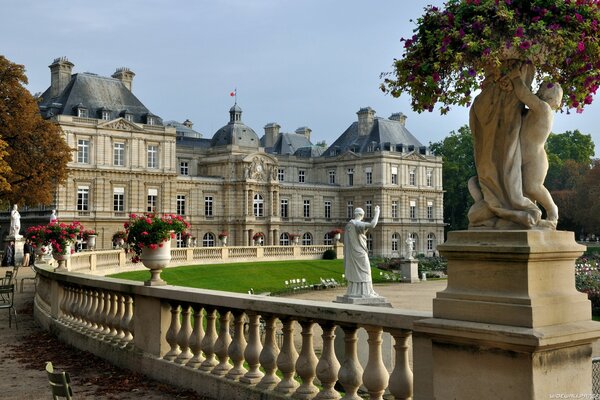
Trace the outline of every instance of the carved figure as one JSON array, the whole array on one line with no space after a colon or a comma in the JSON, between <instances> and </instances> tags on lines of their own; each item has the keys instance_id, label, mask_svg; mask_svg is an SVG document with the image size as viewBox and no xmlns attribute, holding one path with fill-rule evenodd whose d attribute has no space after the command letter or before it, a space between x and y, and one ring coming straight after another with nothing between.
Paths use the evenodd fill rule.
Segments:
<instances>
[{"instance_id":1,"label":"carved figure","mask_svg":"<svg viewBox=\"0 0 600 400\"><path fill-rule=\"evenodd\" d=\"M348 286L346 296L351 297L380 297L374 290L372 283L371 269L368 254L366 235L367 231L376 227L380 212L380 206L375 206L374 215L371 222L363 222L364 210L361 208L356 208L354 212L354 218L349 221L345 227L344 242L344 266L346 279L348 280Z\"/></svg>"},{"instance_id":2,"label":"carved figure","mask_svg":"<svg viewBox=\"0 0 600 400\"><path fill-rule=\"evenodd\" d=\"M408 259L413 259L414 246L415 240L409 235L405 242L407 244L408 254Z\"/></svg>"},{"instance_id":3,"label":"carved figure","mask_svg":"<svg viewBox=\"0 0 600 400\"><path fill-rule=\"evenodd\" d=\"M9 235L15 237L13 238L18 238L22 236L19 233L21 227L20 220L20 214L18 211L18 207L15 203L11 212L11 221L10 226Z\"/></svg>"},{"instance_id":4,"label":"carved figure","mask_svg":"<svg viewBox=\"0 0 600 400\"><path fill-rule=\"evenodd\" d=\"M56 214L56 210L53 209L50 216L49 221L51 223L56 220L58 219Z\"/></svg>"}]
</instances>

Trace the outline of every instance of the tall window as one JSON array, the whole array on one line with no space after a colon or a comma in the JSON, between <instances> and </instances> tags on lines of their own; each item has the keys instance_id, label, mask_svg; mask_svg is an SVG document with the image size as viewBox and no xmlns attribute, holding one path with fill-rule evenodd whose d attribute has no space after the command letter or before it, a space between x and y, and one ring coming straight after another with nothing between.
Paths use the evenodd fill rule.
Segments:
<instances>
[{"instance_id":1,"label":"tall window","mask_svg":"<svg viewBox=\"0 0 600 400\"><path fill-rule=\"evenodd\" d=\"M290 244L289 234L286 232L285 232L280 235L279 242L280 245L286 246Z\"/></svg>"},{"instance_id":2,"label":"tall window","mask_svg":"<svg viewBox=\"0 0 600 400\"><path fill-rule=\"evenodd\" d=\"M426 186L428 187L432 187L433 185L433 176L432 169L427 169L426 174Z\"/></svg>"},{"instance_id":3,"label":"tall window","mask_svg":"<svg viewBox=\"0 0 600 400\"><path fill-rule=\"evenodd\" d=\"M398 167L394 166L391 169L391 184L398 184Z\"/></svg>"},{"instance_id":4,"label":"tall window","mask_svg":"<svg viewBox=\"0 0 600 400\"><path fill-rule=\"evenodd\" d=\"M312 245L312 235L309 233L307 232L303 234L302 239L302 245Z\"/></svg>"},{"instance_id":5,"label":"tall window","mask_svg":"<svg viewBox=\"0 0 600 400\"><path fill-rule=\"evenodd\" d=\"M90 148L90 144L89 140L85 139L80 139L78 140L77 151L77 162L80 163L84 164L88 164L90 163L89 154Z\"/></svg>"},{"instance_id":6,"label":"tall window","mask_svg":"<svg viewBox=\"0 0 600 400\"><path fill-rule=\"evenodd\" d=\"M434 218L433 211L433 201L427 201L427 217L428 219L432 219Z\"/></svg>"},{"instance_id":7,"label":"tall window","mask_svg":"<svg viewBox=\"0 0 600 400\"><path fill-rule=\"evenodd\" d=\"M366 167L365 170L365 181L367 185L373 184L372 183L372 168L370 167Z\"/></svg>"},{"instance_id":8,"label":"tall window","mask_svg":"<svg viewBox=\"0 0 600 400\"><path fill-rule=\"evenodd\" d=\"M368 219L372 218L372 202L371 200L367 200L365 206L366 210L365 211L365 217Z\"/></svg>"},{"instance_id":9,"label":"tall window","mask_svg":"<svg viewBox=\"0 0 600 400\"><path fill-rule=\"evenodd\" d=\"M156 212L157 206L158 189L148 189L147 202L147 212Z\"/></svg>"},{"instance_id":10,"label":"tall window","mask_svg":"<svg viewBox=\"0 0 600 400\"><path fill-rule=\"evenodd\" d=\"M285 179L285 169L281 168L279 168L277 173L278 181L283 182Z\"/></svg>"},{"instance_id":11,"label":"tall window","mask_svg":"<svg viewBox=\"0 0 600 400\"><path fill-rule=\"evenodd\" d=\"M310 218L310 200L306 200L306 198L303 202L303 214L304 218Z\"/></svg>"},{"instance_id":12,"label":"tall window","mask_svg":"<svg viewBox=\"0 0 600 400\"><path fill-rule=\"evenodd\" d=\"M395 219L398 218L398 202L397 200L393 200L391 206L391 217Z\"/></svg>"},{"instance_id":13,"label":"tall window","mask_svg":"<svg viewBox=\"0 0 600 400\"><path fill-rule=\"evenodd\" d=\"M348 186L353 186L354 180L354 170L351 168L347 170L348 180Z\"/></svg>"},{"instance_id":14,"label":"tall window","mask_svg":"<svg viewBox=\"0 0 600 400\"><path fill-rule=\"evenodd\" d=\"M334 170L329 170L328 173L329 180L329 184L335 184L336 182L336 178L335 180L336 175L336 171Z\"/></svg>"},{"instance_id":15,"label":"tall window","mask_svg":"<svg viewBox=\"0 0 600 400\"><path fill-rule=\"evenodd\" d=\"M263 217L264 215L264 201L263 197L259 194L255 194L254 196L253 203L253 213L255 217Z\"/></svg>"},{"instance_id":16,"label":"tall window","mask_svg":"<svg viewBox=\"0 0 600 400\"><path fill-rule=\"evenodd\" d=\"M80 186L78 187L77 198L77 210L80 211L89 211L89 186Z\"/></svg>"},{"instance_id":17,"label":"tall window","mask_svg":"<svg viewBox=\"0 0 600 400\"><path fill-rule=\"evenodd\" d=\"M303 170L299 170L298 173L298 182L300 183L304 183L305 181L305 171Z\"/></svg>"},{"instance_id":18,"label":"tall window","mask_svg":"<svg viewBox=\"0 0 600 400\"><path fill-rule=\"evenodd\" d=\"M123 187L115 187L113 190L113 211L116 212L124 212L125 209L124 204L124 197L125 192Z\"/></svg>"},{"instance_id":19,"label":"tall window","mask_svg":"<svg viewBox=\"0 0 600 400\"><path fill-rule=\"evenodd\" d=\"M214 234L210 233L206 233L203 237L203 247L214 247L215 245L215 238Z\"/></svg>"},{"instance_id":20,"label":"tall window","mask_svg":"<svg viewBox=\"0 0 600 400\"><path fill-rule=\"evenodd\" d=\"M353 201L351 200L347 202L347 217L348 219L352 219L354 215L354 208Z\"/></svg>"},{"instance_id":21,"label":"tall window","mask_svg":"<svg viewBox=\"0 0 600 400\"><path fill-rule=\"evenodd\" d=\"M398 233L393 233L391 239L391 247L392 251L397 252L399 249L399 241L400 237Z\"/></svg>"},{"instance_id":22,"label":"tall window","mask_svg":"<svg viewBox=\"0 0 600 400\"><path fill-rule=\"evenodd\" d=\"M188 161L181 161L180 164L180 175L184 176L188 176L189 174L189 165Z\"/></svg>"},{"instance_id":23,"label":"tall window","mask_svg":"<svg viewBox=\"0 0 600 400\"><path fill-rule=\"evenodd\" d=\"M288 199L281 199L280 202L280 212L281 218L288 218L289 216L289 203Z\"/></svg>"},{"instance_id":24,"label":"tall window","mask_svg":"<svg viewBox=\"0 0 600 400\"><path fill-rule=\"evenodd\" d=\"M113 162L114 166L124 166L125 164L125 143L114 143L113 152Z\"/></svg>"},{"instance_id":25,"label":"tall window","mask_svg":"<svg viewBox=\"0 0 600 400\"><path fill-rule=\"evenodd\" d=\"M332 236L329 232L324 235L323 244L326 245L332 245L333 243L333 238Z\"/></svg>"},{"instance_id":26,"label":"tall window","mask_svg":"<svg viewBox=\"0 0 600 400\"><path fill-rule=\"evenodd\" d=\"M205 216L209 217L213 216L213 196L205 196L204 201L204 209L205 207L204 214Z\"/></svg>"},{"instance_id":27,"label":"tall window","mask_svg":"<svg viewBox=\"0 0 600 400\"><path fill-rule=\"evenodd\" d=\"M158 146L156 145L148 145L147 148L147 167L150 168L158 168Z\"/></svg>"},{"instance_id":28,"label":"tall window","mask_svg":"<svg viewBox=\"0 0 600 400\"><path fill-rule=\"evenodd\" d=\"M416 201L412 200L409 203L409 216L411 219L415 219L417 218Z\"/></svg>"},{"instance_id":29,"label":"tall window","mask_svg":"<svg viewBox=\"0 0 600 400\"><path fill-rule=\"evenodd\" d=\"M427 250L429 251L433 251L435 246L435 236L433 233L429 233L427 237Z\"/></svg>"},{"instance_id":30,"label":"tall window","mask_svg":"<svg viewBox=\"0 0 600 400\"><path fill-rule=\"evenodd\" d=\"M185 215L186 213L186 196L184 195L177 195L176 202L176 213L179 215Z\"/></svg>"},{"instance_id":31,"label":"tall window","mask_svg":"<svg viewBox=\"0 0 600 400\"><path fill-rule=\"evenodd\" d=\"M331 219L331 214L332 202L328 200L327 199L324 203L324 217L327 219Z\"/></svg>"},{"instance_id":32,"label":"tall window","mask_svg":"<svg viewBox=\"0 0 600 400\"><path fill-rule=\"evenodd\" d=\"M371 233L367 233L366 238L367 249L369 253L372 253L373 251L373 238Z\"/></svg>"},{"instance_id":33,"label":"tall window","mask_svg":"<svg viewBox=\"0 0 600 400\"><path fill-rule=\"evenodd\" d=\"M409 171L409 185L414 186L416 185L416 170L415 168L411 168Z\"/></svg>"}]
</instances>

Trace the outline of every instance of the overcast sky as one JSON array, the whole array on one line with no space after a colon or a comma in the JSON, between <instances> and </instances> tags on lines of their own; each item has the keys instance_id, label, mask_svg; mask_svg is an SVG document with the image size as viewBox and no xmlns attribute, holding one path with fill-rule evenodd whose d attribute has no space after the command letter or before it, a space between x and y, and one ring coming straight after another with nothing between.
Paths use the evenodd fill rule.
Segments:
<instances>
[{"instance_id":1,"label":"overcast sky","mask_svg":"<svg viewBox=\"0 0 600 400\"><path fill-rule=\"evenodd\" d=\"M468 122L468 110L456 106L449 115L440 116L438 112L418 114L411 111L408 95L395 99L379 91L380 72L389 71L394 58L402 55L400 38L412 35L413 23L427 4L441 5L443 1L357 0L220 0L204 1L130 0L78 1L0 0L2 15L0 26L0 53L12 61L26 66L31 93L44 91L50 85L50 72L48 68L54 58L64 56L75 64L74 72L91 72L108 77L119 67L127 67L136 73L133 83L133 93L155 114L166 120L193 120L195 129L208 138L229 121L228 111L234 101L228 94L237 87L238 103L243 110L242 120L262 137L264 124L278 122L284 132L292 132L303 125L312 128L312 143L323 140L330 144L356 119L359 108L369 106L382 118L399 111L408 116L407 127L423 143L438 141ZM576 129L592 135L596 144L596 155L600 154L600 118L597 103L582 114L557 114L553 131L558 133Z\"/></svg>"}]
</instances>

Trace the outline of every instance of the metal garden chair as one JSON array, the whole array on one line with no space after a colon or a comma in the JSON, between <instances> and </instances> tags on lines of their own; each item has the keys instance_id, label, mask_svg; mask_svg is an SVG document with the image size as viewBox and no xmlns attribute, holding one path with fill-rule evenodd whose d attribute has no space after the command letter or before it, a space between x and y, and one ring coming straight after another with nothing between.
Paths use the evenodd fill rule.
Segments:
<instances>
[{"instance_id":1,"label":"metal garden chair","mask_svg":"<svg viewBox=\"0 0 600 400\"><path fill-rule=\"evenodd\" d=\"M66 372L55 372L53 366L51 362L46 362L46 370L51 389L53 399L57 400L61 398L65 398L68 400L72 400L72 389L70 383L70 375Z\"/></svg>"}]
</instances>

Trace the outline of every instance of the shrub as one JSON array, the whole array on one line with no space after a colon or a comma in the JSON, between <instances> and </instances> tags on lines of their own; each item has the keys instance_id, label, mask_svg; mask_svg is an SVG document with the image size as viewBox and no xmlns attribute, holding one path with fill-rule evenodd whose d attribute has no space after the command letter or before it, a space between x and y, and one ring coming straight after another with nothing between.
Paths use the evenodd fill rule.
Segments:
<instances>
[{"instance_id":1,"label":"shrub","mask_svg":"<svg viewBox=\"0 0 600 400\"><path fill-rule=\"evenodd\" d=\"M323 257L322 258L326 260L333 260L337 259L337 255L335 251L332 249L328 249L323 253Z\"/></svg>"},{"instance_id":2,"label":"shrub","mask_svg":"<svg viewBox=\"0 0 600 400\"><path fill-rule=\"evenodd\" d=\"M577 260L575 268L575 275L576 287L579 291L587 294L592 304L592 310L595 315L600 314L600 255L594 254L589 256L582 256Z\"/></svg>"}]
</instances>

